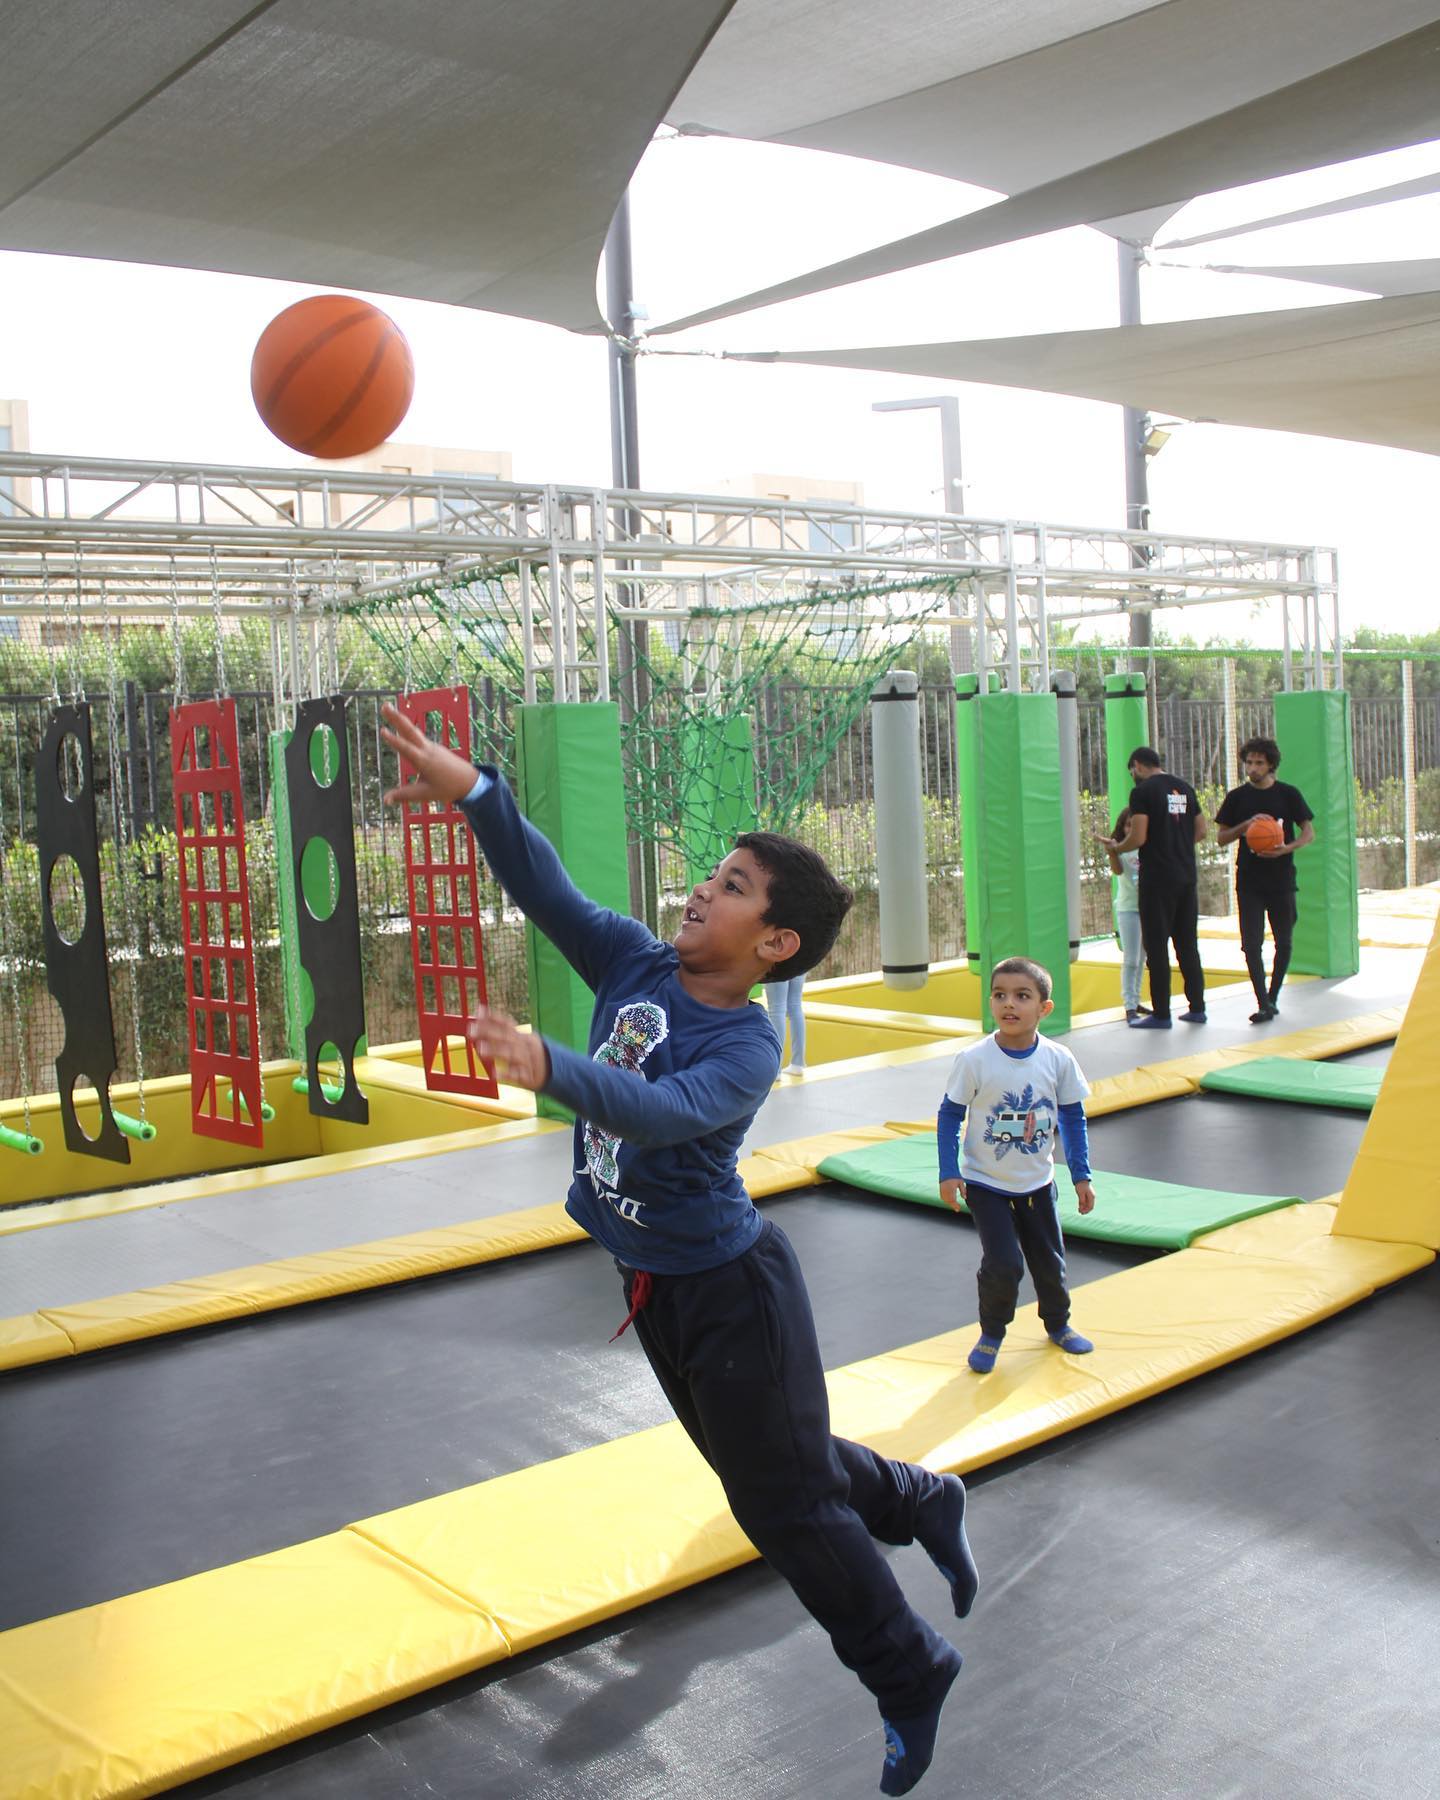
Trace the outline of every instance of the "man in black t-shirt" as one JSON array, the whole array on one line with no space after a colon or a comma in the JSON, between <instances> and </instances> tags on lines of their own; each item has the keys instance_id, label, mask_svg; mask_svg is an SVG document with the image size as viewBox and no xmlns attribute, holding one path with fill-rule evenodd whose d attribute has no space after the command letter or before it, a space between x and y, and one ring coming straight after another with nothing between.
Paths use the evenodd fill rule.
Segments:
<instances>
[{"instance_id":1,"label":"man in black t-shirt","mask_svg":"<svg viewBox=\"0 0 1440 1800\"><path fill-rule=\"evenodd\" d=\"M1183 1023L1206 1023L1204 976L1197 941L1198 909L1197 875L1194 848L1209 830L1194 790L1187 782L1162 770L1161 761L1155 750L1142 745L1132 753L1128 770L1136 784L1129 799L1129 821L1124 838L1100 840L1118 854L1139 849L1139 917L1148 968L1151 1014L1130 1021L1132 1029L1171 1029L1169 945L1173 941L1187 999L1187 1010L1179 1015Z\"/></svg>"},{"instance_id":2,"label":"man in black t-shirt","mask_svg":"<svg viewBox=\"0 0 1440 1800\"><path fill-rule=\"evenodd\" d=\"M1278 997L1290 960L1297 909L1297 882L1293 854L1314 841L1313 814L1298 789L1275 778L1281 755L1275 741L1256 736L1241 746L1240 757L1247 781L1226 795L1216 816L1218 844L1226 845L1239 839L1236 882L1241 943L1258 1006L1250 1021L1260 1025L1276 1017ZM1285 842L1272 848L1252 849L1246 835L1256 818L1269 818L1282 823ZM1268 986L1263 963L1263 944L1267 917L1275 946Z\"/></svg>"}]
</instances>

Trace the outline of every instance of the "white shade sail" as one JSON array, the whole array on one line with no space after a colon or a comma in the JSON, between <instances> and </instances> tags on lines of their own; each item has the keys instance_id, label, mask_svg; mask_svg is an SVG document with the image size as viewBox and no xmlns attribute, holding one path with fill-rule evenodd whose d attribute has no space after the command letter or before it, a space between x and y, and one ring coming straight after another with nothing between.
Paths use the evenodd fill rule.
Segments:
<instances>
[{"instance_id":1,"label":"white shade sail","mask_svg":"<svg viewBox=\"0 0 1440 1800\"><path fill-rule=\"evenodd\" d=\"M0 247L269 276L458 303L586 330L598 326L594 281L609 221L657 125L728 0L630 0L621 8L558 0L511 4L386 0L19 0L8 8L0 76Z\"/></svg>"},{"instance_id":2,"label":"white shade sail","mask_svg":"<svg viewBox=\"0 0 1440 1800\"><path fill-rule=\"evenodd\" d=\"M1385 23L1435 10L1402 4L1341 10L1353 25L1349 37L1371 40L1361 52L1296 79L1297 70L1313 66L1319 45L1339 46L1346 32L1308 30L1291 45L1284 34L1301 22L1290 0L1274 0L1264 8L1245 8L1256 55L1237 58L1233 37L1218 62L1173 65L1159 94L1147 94L1141 69L1101 70L1088 86L1078 62L1064 65L1080 83L1091 131L1061 133L1048 117L1045 88L1039 85L1009 122L1052 142L1051 164L1068 154L1070 165L1047 181L943 224L675 320L659 329L675 331L849 283L1079 224L1099 224L1146 212L1153 224L1193 196L1440 136L1440 24L1431 21L1391 41L1374 42ZM1010 85L1006 71L987 70L968 78L982 121ZM1094 153L1115 137L1114 111L1123 115L1131 137L1148 115L1154 135L1102 160ZM952 138L968 142L976 121L957 84L947 84ZM1212 28L1236 11L1231 0L1178 0L1177 15L1208 15ZM1335 27L1332 8L1298 7L1305 21ZM818 143L821 126L783 133L782 141ZM823 148L846 148L852 139L825 126ZM1288 75L1281 85L1258 86L1257 67ZM706 67L703 62L678 103L682 109ZM905 104L934 105L936 89ZM1220 104L1236 91L1249 94L1238 104ZM977 150L968 179L985 160ZM878 140L863 153L884 155ZM1110 32L1140 29L1134 20ZM918 150L891 160L919 160Z\"/></svg>"},{"instance_id":3,"label":"white shade sail","mask_svg":"<svg viewBox=\"0 0 1440 1800\"><path fill-rule=\"evenodd\" d=\"M1440 291L1440 258L1419 258L1411 260L1343 264L1271 265L1208 265L1217 272L1262 276L1351 289L1376 295L1391 296L1422 294Z\"/></svg>"},{"instance_id":4,"label":"white shade sail","mask_svg":"<svg viewBox=\"0 0 1440 1800\"><path fill-rule=\"evenodd\" d=\"M952 343L776 353L747 358L887 371L898 374L1035 389L1160 411L1186 418L1356 440L1440 454L1440 291L1255 315Z\"/></svg>"}]
</instances>

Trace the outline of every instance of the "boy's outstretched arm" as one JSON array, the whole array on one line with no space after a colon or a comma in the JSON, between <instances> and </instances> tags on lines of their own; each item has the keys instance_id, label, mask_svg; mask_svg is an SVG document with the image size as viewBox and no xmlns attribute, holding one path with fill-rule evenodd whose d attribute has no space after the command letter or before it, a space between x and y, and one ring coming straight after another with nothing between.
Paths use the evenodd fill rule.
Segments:
<instances>
[{"instance_id":1,"label":"boy's outstretched arm","mask_svg":"<svg viewBox=\"0 0 1440 1800\"><path fill-rule=\"evenodd\" d=\"M645 926L590 901L570 878L549 840L520 814L506 783L496 774L481 771L456 752L430 739L392 703L383 705L382 741L416 768L416 779L386 791L385 803L398 806L406 802L467 803L480 773L489 785L463 809L489 865L506 893L593 989L620 948L655 942Z\"/></svg>"},{"instance_id":2,"label":"boy's outstretched arm","mask_svg":"<svg viewBox=\"0 0 1440 1800\"><path fill-rule=\"evenodd\" d=\"M659 1146L689 1142L753 1112L769 1092L778 1071L780 1049L770 1034L737 1034L734 1048L679 1072L648 1081L633 1071L605 1064L519 1028L506 1014L480 1007L467 1025L467 1036L482 1060L493 1063L500 1078L517 1086L544 1091L570 1107L582 1118L636 1145Z\"/></svg>"}]
</instances>

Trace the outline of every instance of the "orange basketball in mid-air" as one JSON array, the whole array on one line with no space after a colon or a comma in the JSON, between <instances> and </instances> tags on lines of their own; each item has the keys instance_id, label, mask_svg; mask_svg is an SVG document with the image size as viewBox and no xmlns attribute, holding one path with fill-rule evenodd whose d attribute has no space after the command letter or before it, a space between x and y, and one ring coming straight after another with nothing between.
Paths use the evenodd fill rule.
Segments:
<instances>
[{"instance_id":1,"label":"orange basketball in mid-air","mask_svg":"<svg viewBox=\"0 0 1440 1800\"><path fill-rule=\"evenodd\" d=\"M407 413L414 387L413 361L407 339L387 314L365 301L345 295L320 295L298 302L279 313L261 333L251 361L251 389L256 408L268 428L289 447L320 458L343 459L371 451L393 433Z\"/></svg>"},{"instance_id":2,"label":"orange basketball in mid-air","mask_svg":"<svg viewBox=\"0 0 1440 1800\"><path fill-rule=\"evenodd\" d=\"M1266 817L1256 817L1251 820L1246 830L1246 841L1251 850L1257 852L1279 848L1285 842L1283 825L1280 821Z\"/></svg>"}]
</instances>

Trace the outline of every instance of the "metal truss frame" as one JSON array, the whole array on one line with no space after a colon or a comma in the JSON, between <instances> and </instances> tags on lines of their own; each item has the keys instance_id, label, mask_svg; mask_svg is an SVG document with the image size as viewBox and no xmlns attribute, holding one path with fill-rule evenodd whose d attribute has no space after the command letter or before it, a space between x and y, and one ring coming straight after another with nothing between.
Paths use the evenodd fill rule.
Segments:
<instances>
[{"instance_id":1,"label":"metal truss frame","mask_svg":"<svg viewBox=\"0 0 1440 1800\"><path fill-rule=\"evenodd\" d=\"M412 476L320 465L304 468L217 467L0 453L0 615L74 620L268 617L278 649L288 641L292 688L314 693L325 674L324 634L339 611L359 600L514 578L529 699L542 676L557 698L611 697L609 621L632 633L668 623L688 641L693 622L816 600L903 622L913 590L949 583L954 603L925 622L948 629L955 666L1003 672L1009 687L1048 687L1050 623L1113 619L1224 601L1272 600L1282 607L1285 685L1338 685L1342 677L1337 558L1330 548L902 512L830 501L790 501L502 482L472 475ZM713 623L695 631L697 649L714 642Z\"/></svg>"}]
</instances>

